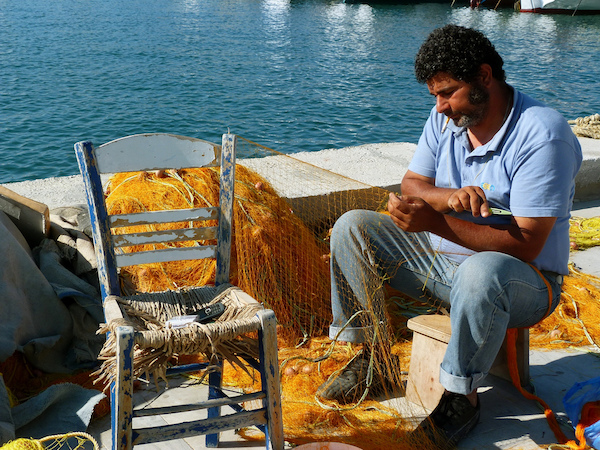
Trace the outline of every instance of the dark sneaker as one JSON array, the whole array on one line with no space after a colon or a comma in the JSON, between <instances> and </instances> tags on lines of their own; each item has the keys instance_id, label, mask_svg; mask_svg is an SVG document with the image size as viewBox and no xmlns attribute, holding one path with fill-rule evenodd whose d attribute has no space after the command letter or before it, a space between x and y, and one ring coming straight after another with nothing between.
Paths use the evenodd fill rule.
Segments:
<instances>
[{"instance_id":1,"label":"dark sneaker","mask_svg":"<svg viewBox=\"0 0 600 450\"><path fill-rule=\"evenodd\" d=\"M422 439L424 436L441 449L449 449L455 447L457 443L461 440L477 425L480 415L480 410L479 399L476 407L473 407L465 395L446 392L442 397L438 405L426 419L413 431L412 435L417 439Z\"/></svg>"},{"instance_id":2,"label":"dark sneaker","mask_svg":"<svg viewBox=\"0 0 600 450\"><path fill-rule=\"evenodd\" d=\"M317 395L325 399L331 400L335 400L342 404L356 402L361 398L367 386L367 379L369 372L370 356L363 352L350 361L346 367L335 377L329 379L318 388ZM371 383L369 387L369 392L370 396L377 395L383 391L383 381L381 376L376 370L372 370Z\"/></svg>"}]
</instances>

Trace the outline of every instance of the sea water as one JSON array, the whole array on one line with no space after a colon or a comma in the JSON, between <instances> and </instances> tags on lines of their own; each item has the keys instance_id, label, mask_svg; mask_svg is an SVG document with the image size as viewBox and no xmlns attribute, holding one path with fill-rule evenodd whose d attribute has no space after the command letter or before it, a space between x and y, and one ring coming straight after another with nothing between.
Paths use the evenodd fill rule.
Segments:
<instances>
[{"instance_id":1,"label":"sea water","mask_svg":"<svg viewBox=\"0 0 600 450\"><path fill-rule=\"evenodd\" d=\"M414 80L413 60L420 45L431 30L450 22L475 28L485 32L503 56L509 83L559 110L568 120L600 111L600 16L555 16L518 13L510 9L483 8L476 10L452 3L418 3L394 5L348 4L335 0L0 0L0 183L78 174L72 144L83 139L99 144L136 132L170 132L220 142L221 133L229 131L287 154L379 142L416 142L434 101L425 88Z\"/></svg>"}]
</instances>

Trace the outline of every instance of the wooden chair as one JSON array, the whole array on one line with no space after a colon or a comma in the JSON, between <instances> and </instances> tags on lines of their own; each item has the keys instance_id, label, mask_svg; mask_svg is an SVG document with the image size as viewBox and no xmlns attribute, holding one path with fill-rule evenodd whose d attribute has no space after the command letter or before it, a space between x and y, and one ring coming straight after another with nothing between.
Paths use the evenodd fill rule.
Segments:
<instances>
[{"instance_id":1,"label":"wooden chair","mask_svg":"<svg viewBox=\"0 0 600 450\"><path fill-rule=\"evenodd\" d=\"M164 134L141 134L124 137L94 148L91 142L75 143L75 151L84 182L91 219L108 336L103 367L111 381L112 449L129 449L136 445L205 434L207 447L219 446L219 432L252 425L260 426L265 433L267 449L284 449L277 349L276 322L273 311L264 309L252 298L229 283L234 187L236 136L224 134L221 146L193 138ZM209 374L209 399L205 403L133 410L133 381L147 370L163 376L164 367L174 354L203 352L214 356L215 348L228 350L228 356L240 363L240 358L257 368L261 378L261 388L259 392L229 397L221 388L221 370ZM101 176L122 172L193 168L220 167L220 204L201 208L115 215L108 216ZM216 258L216 274L215 285L149 294L121 295L118 268L147 263L198 259ZM164 323L171 316L192 311L218 301L225 304L226 312L214 322L200 325L195 323L175 329L165 325L157 331L143 328L134 316L139 308L150 307L142 314L156 310L161 311L156 323ZM132 429L132 420L135 416L190 411L207 408L208 419L141 429ZM140 244L162 244L204 240L217 241L216 245L175 246L142 252L125 252L124 248ZM161 231L158 223L188 223L183 229ZM252 360L239 348L251 350L253 342L259 358ZM219 227L199 227L198 222L217 219ZM228 405L238 412L221 416L221 407ZM129 227L147 225L151 231L133 232ZM150 367L141 365L141 359L152 355ZM244 410L241 403L260 406L254 410ZM258 332L258 341L247 337L248 332ZM162 366L151 365L162 361Z\"/></svg>"}]
</instances>

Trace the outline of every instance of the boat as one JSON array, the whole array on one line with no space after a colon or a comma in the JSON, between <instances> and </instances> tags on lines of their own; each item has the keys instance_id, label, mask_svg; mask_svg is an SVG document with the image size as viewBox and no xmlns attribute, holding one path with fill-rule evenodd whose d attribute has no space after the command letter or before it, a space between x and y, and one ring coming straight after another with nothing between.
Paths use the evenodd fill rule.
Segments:
<instances>
[{"instance_id":1,"label":"boat","mask_svg":"<svg viewBox=\"0 0 600 450\"><path fill-rule=\"evenodd\" d=\"M521 12L537 13L583 15L581 14L600 14L600 0L518 0L515 5L515 9Z\"/></svg>"}]
</instances>

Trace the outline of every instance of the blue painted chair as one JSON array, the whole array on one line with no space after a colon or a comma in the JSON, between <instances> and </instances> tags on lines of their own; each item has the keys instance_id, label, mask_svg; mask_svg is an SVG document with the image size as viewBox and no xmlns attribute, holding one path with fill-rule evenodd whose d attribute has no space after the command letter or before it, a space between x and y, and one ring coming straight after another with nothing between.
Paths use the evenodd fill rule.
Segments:
<instances>
[{"instance_id":1,"label":"blue painted chair","mask_svg":"<svg viewBox=\"0 0 600 450\"><path fill-rule=\"evenodd\" d=\"M155 133L127 136L94 148L91 142L75 143L75 151L84 182L90 213L106 322L107 342L103 351L103 372L111 381L112 449L130 449L135 445L206 434L206 447L218 447L220 431L256 425L265 432L267 449L282 449L284 445L277 351L276 320L273 311L265 309L250 296L229 283L235 168L236 136L224 134L221 146L194 138ZM220 204L202 208L113 215L107 213L101 176L120 172L177 170L192 167L220 167ZM204 403L137 410L133 408L133 381L147 371L164 378L166 365L174 354L196 354L200 352L212 356L212 371L209 375L209 396ZM216 285L155 293L141 293L127 297L121 293L118 268L147 263L198 259L216 258ZM258 392L228 397L221 387L223 353L231 361L241 364L241 358L260 372L262 388ZM133 417L197 410L206 408L208 418L152 428L132 429ZM181 328L161 326L171 317L195 311L216 302L226 304L225 313L214 322L203 324L192 323ZM154 244L162 248L141 252L125 252L125 248L142 244ZM158 223L187 223L183 229L161 231ZM161 245L191 240L218 244L185 246ZM155 314L150 321L153 325L145 328L134 317ZM218 227L197 226L204 221L217 219ZM220 415L223 406L230 406L236 413ZM241 403L259 405L255 410L244 410ZM258 340L247 336L252 332L258 332ZM258 358L249 358L253 348ZM196 367L182 367L186 370Z\"/></svg>"}]
</instances>

